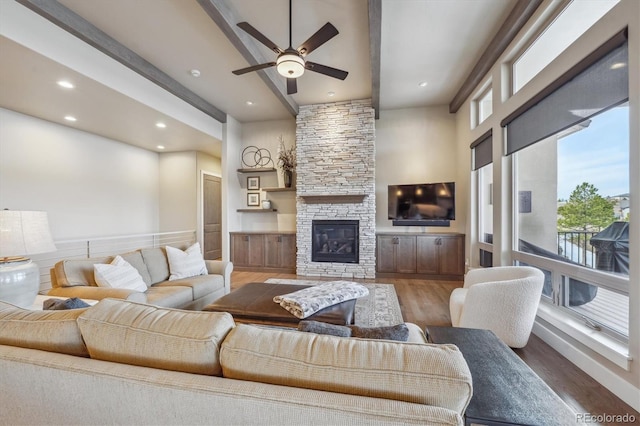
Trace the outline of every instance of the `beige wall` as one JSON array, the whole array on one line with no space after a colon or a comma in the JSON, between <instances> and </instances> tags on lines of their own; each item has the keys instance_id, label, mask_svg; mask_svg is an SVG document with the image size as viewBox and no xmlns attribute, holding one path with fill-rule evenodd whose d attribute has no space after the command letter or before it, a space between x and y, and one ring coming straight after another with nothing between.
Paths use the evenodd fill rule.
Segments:
<instances>
[{"instance_id":1,"label":"beige wall","mask_svg":"<svg viewBox=\"0 0 640 426\"><path fill-rule=\"evenodd\" d=\"M81 131L0 108L0 201L0 207L15 210L43 210L48 212L52 235L55 240L62 240L159 232L158 154Z\"/></svg>"},{"instance_id":2,"label":"beige wall","mask_svg":"<svg viewBox=\"0 0 640 426\"><path fill-rule=\"evenodd\" d=\"M465 182L460 180L459 170L462 166L458 158L456 139L456 126L455 115L449 114L447 106L385 110L380 112L380 119L376 121L376 228L378 232L390 231L395 232L464 232L466 220L466 211L467 186ZM456 220L451 222L451 227L393 227L387 215L388 211L387 206L388 200L387 185L442 182L452 181L456 182ZM468 174L463 174L463 179L468 179Z\"/></svg>"}]
</instances>

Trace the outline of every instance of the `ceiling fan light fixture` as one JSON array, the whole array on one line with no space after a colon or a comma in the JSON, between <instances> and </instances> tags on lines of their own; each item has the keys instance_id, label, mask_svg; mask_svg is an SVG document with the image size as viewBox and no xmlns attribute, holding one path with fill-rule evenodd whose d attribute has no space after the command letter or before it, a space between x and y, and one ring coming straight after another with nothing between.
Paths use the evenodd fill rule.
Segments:
<instances>
[{"instance_id":1,"label":"ceiling fan light fixture","mask_svg":"<svg viewBox=\"0 0 640 426\"><path fill-rule=\"evenodd\" d=\"M303 59L297 53L289 52L285 52L279 56L276 61L276 68L279 74L287 78L297 78L303 75L305 68L305 63Z\"/></svg>"}]
</instances>

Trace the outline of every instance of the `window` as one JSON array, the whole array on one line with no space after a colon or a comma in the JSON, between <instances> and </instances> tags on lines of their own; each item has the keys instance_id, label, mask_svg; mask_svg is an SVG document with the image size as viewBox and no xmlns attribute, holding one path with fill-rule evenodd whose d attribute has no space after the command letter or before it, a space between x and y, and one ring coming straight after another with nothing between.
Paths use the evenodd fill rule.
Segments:
<instances>
[{"instance_id":1,"label":"window","mask_svg":"<svg viewBox=\"0 0 640 426\"><path fill-rule=\"evenodd\" d=\"M479 263L481 267L489 267L493 266L493 201L492 197L493 185L493 164L489 164L477 170L478 196L478 241L483 244L480 244Z\"/></svg>"},{"instance_id":2,"label":"window","mask_svg":"<svg viewBox=\"0 0 640 426\"><path fill-rule=\"evenodd\" d=\"M479 262L480 266L487 267L492 266L493 238L493 204L492 200L493 170L492 158L493 152L492 129L481 136L475 141L471 145L473 161L473 169L476 176L476 184L477 204L478 208L477 213L478 220L477 227L477 238L479 249Z\"/></svg>"},{"instance_id":3,"label":"window","mask_svg":"<svg viewBox=\"0 0 640 426\"><path fill-rule=\"evenodd\" d=\"M489 88L482 92L480 96L475 100L477 117L476 118L476 126L480 124L488 118L492 113L492 90L489 84Z\"/></svg>"},{"instance_id":4,"label":"window","mask_svg":"<svg viewBox=\"0 0 640 426\"><path fill-rule=\"evenodd\" d=\"M619 0L597 0L589 1L573 0L564 8L556 18L545 30L514 62L512 66L512 73L513 93L517 92L528 82L557 57L570 45L619 2Z\"/></svg>"},{"instance_id":5,"label":"window","mask_svg":"<svg viewBox=\"0 0 640 426\"><path fill-rule=\"evenodd\" d=\"M544 271L546 279L543 291L546 301L567 313L583 319L587 326L624 339L628 338L629 246L629 205L630 191L628 43L625 29L606 42L503 121L502 125L507 127L507 154L513 154L514 192L514 258L518 263L533 265Z\"/></svg>"},{"instance_id":6,"label":"window","mask_svg":"<svg viewBox=\"0 0 640 426\"><path fill-rule=\"evenodd\" d=\"M545 268L546 281L543 294L551 302L585 318L590 326L604 328L622 336L628 336L628 282L629 254L628 250L629 176L629 109L626 103L602 113L521 150L515 156L517 199L517 251L549 259L533 264ZM589 269L587 279L582 269Z\"/></svg>"}]
</instances>

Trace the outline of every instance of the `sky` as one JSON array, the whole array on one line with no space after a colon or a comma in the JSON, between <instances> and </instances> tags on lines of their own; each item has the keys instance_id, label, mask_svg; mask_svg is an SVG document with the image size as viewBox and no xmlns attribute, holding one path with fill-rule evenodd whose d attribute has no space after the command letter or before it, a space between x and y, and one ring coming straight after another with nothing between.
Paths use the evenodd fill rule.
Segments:
<instances>
[{"instance_id":1,"label":"sky","mask_svg":"<svg viewBox=\"0 0 640 426\"><path fill-rule=\"evenodd\" d=\"M587 182L593 184L601 196L614 196L629 192L629 113L628 104L621 107L617 107L593 117L589 127L561 139L558 145L558 198L564 200L568 199L571 193L580 183Z\"/></svg>"}]
</instances>

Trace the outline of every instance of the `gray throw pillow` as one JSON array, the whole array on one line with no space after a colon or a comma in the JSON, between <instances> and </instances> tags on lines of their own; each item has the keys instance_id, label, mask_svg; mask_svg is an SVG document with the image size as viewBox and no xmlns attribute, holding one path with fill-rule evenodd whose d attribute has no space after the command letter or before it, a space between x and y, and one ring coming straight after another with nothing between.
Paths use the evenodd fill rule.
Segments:
<instances>
[{"instance_id":1,"label":"gray throw pillow","mask_svg":"<svg viewBox=\"0 0 640 426\"><path fill-rule=\"evenodd\" d=\"M376 327L361 327L353 325L348 327L351 329L351 337L373 339L380 339L400 341L407 341L409 336L409 330L405 323L392 326Z\"/></svg>"},{"instance_id":2,"label":"gray throw pillow","mask_svg":"<svg viewBox=\"0 0 640 426\"><path fill-rule=\"evenodd\" d=\"M337 336L340 337L351 337L352 333L349 327L309 320L305 321L300 321L298 325L298 330L300 331Z\"/></svg>"},{"instance_id":3,"label":"gray throw pillow","mask_svg":"<svg viewBox=\"0 0 640 426\"><path fill-rule=\"evenodd\" d=\"M75 297L64 300L52 298L43 301L43 310L62 310L84 308L91 306L79 298Z\"/></svg>"},{"instance_id":4,"label":"gray throw pillow","mask_svg":"<svg viewBox=\"0 0 640 426\"><path fill-rule=\"evenodd\" d=\"M309 321L300 321L298 327L298 331L310 332L318 334L334 335L340 337L352 337L372 339L379 339L401 341L407 341L409 336L409 328L403 323L394 326L372 327L362 327L353 325L349 326L343 326L308 320Z\"/></svg>"}]
</instances>

